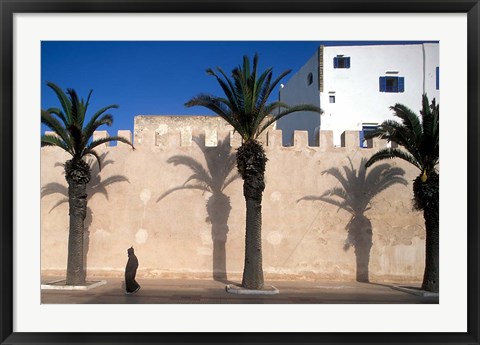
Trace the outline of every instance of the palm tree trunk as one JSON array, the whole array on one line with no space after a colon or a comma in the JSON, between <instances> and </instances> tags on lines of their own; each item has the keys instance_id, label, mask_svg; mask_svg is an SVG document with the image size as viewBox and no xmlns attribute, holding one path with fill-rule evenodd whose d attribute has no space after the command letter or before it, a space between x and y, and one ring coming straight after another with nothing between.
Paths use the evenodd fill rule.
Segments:
<instances>
[{"instance_id":1,"label":"palm tree trunk","mask_svg":"<svg viewBox=\"0 0 480 345\"><path fill-rule=\"evenodd\" d=\"M68 190L69 198L69 215L70 219L69 224L68 254L67 265L66 285L85 285L86 278L84 264L84 221L86 216L87 204L87 199L86 186L90 178L90 171L89 167L83 160L71 160L66 162L65 166L66 178L69 186Z\"/></svg>"},{"instance_id":2,"label":"palm tree trunk","mask_svg":"<svg viewBox=\"0 0 480 345\"><path fill-rule=\"evenodd\" d=\"M70 219L69 226L68 255L66 285L85 285L85 278L83 261L84 247L83 249L84 235L84 221L86 213L86 185L82 184L72 183L69 187L69 215Z\"/></svg>"},{"instance_id":3,"label":"palm tree trunk","mask_svg":"<svg viewBox=\"0 0 480 345\"><path fill-rule=\"evenodd\" d=\"M262 263L262 247L261 238L262 216L261 210L262 196L265 186L265 180L264 176L267 159L262 145L258 141L253 140L243 143L237 151L237 168L244 181L243 189L246 202L246 223L245 246L245 256L242 286L247 289L262 289L264 285L264 281Z\"/></svg>"},{"instance_id":4,"label":"palm tree trunk","mask_svg":"<svg viewBox=\"0 0 480 345\"><path fill-rule=\"evenodd\" d=\"M428 291L435 292L439 292L439 175L434 171L427 173L427 179L422 181L421 176L417 177L413 184L414 194L414 206L416 209L423 210L424 215L426 235L425 268L422 289Z\"/></svg>"},{"instance_id":5,"label":"palm tree trunk","mask_svg":"<svg viewBox=\"0 0 480 345\"><path fill-rule=\"evenodd\" d=\"M436 207L426 207L424 210L424 214L426 233L426 241L425 264L424 279L423 277L422 289L428 291L435 292L439 292L439 223L438 202Z\"/></svg>"},{"instance_id":6,"label":"palm tree trunk","mask_svg":"<svg viewBox=\"0 0 480 345\"><path fill-rule=\"evenodd\" d=\"M262 224L261 203L253 199L246 198L246 225L245 248L245 257L242 284L243 288L259 290L263 288L264 284L262 261L261 224Z\"/></svg>"}]
</instances>

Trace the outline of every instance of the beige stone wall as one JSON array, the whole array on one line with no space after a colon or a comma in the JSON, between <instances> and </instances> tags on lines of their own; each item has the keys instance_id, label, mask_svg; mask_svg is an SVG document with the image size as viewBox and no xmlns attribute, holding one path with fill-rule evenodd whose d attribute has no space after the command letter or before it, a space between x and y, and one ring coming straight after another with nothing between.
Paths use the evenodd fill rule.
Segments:
<instances>
[{"instance_id":1,"label":"beige stone wall","mask_svg":"<svg viewBox=\"0 0 480 345\"><path fill-rule=\"evenodd\" d=\"M85 237L87 272L89 276L101 275L122 276L127 259L126 249L133 245L140 262L138 276L166 278L174 277L209 278L213 274L230 279L240 279L243 268L245 225L245 204L242 192L242 180L238 178L223 188L225 183L236 171L236 167L229 175L225 171L224 157L234 153L240 142L223 120L215 117L185 117L137 116L133 132L136 151L121 143L115 147L104 146L100 151L104 156L103 169L99 174L97 165L93 164L86 223L88 230ZM307 196L319 196L329 189L342 186L338 179L322 172L328 169L350 167L350 162L357 171L362 158L368 158L385 143L376 140L370 149L358 148L358 132L345 132L344 147L332 147L332 132L320 132L318 140L320 146L308 147L306 132L295 132L294 147L281 147L281 131L271 130L263 138L268 158L263 206L263 255L264 271L267 279L315 279L354 280L356 276L356 262L361 250L347 245L347 228L352 226L350 213L329 203L318 200L309 200ZM370 198L370 206L357 226L361 233L371 222L372 242L368 264L368 270L371 281L419 281L423 275L424 261L424 226L422 213L412 211L412 181L418 173L415 168L398 160L384 162L404 170L407 185L396 184ZM64 274L67 260L68 206L66 199L66 185L61 164L70 157L58 148L42 148L41 161L42 176L41 223L41 266L43 274ZM208 186L201 186L189 178L195 173L189 166L196 169L197 176L207 176ZM129 131L120 131L119 136L132 137ZM216 146L216 141L225 139L228 143ZM107 132L98 132L95 136L105 136Z\"/></svg>"}]
</instances>

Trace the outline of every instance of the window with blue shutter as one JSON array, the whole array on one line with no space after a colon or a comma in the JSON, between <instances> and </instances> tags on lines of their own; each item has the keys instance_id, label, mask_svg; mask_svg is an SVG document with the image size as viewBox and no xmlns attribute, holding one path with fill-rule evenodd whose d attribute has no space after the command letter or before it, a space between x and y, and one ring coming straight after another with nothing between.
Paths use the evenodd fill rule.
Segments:
<instances>
[{"instance_id":1,"label":"window with blue shutter","mask_svg":"<svg viewBox=\"0 0 480 345\"><path fill-rule=\"evenodd\" d=\"M333 60L334 64L334 68L350 68L350 57L338 56L336 58L335 56Z\"/></svg>"},{"instance_id":2,"label":"window with blue shutter","mask_svg":"<svg viewBox=\"0 0 480 345\"><path fill-rule=\"evenodd\" d=\"M379 80L379 88L380 92L386 92L386 77L380 77Z\"/></svg>"},{"instance_id":3,"label":"window with blue shutter","mask_svg":"<svg viewBox=\"0 0 480 345\"><path fill-rule=\"evenodd\" d=\"M364 132L362 129L360 132L359 130L360 146L362 148L367 147L364 137Z\"/></svg>"},{"instance_id":4,"label":"window with blue shutter","mask_svg":"<svg viewBox=\"0 0 480 345\"><path fill-rule=\"evenodd\" d=\"M365 135L370 132L373 132L377 130L377 126L375 125L363 125L361 131L359 131L360 142L360 146L361 148L365 148L372 147L371 142L369 146L368 140L365 139Z\"/></svg>"},{"instance_id":5,"label":"window with blue shutter","mask_svg":"<svg viewBox=\"0 0 480 345\"><path fill-rule=\"evenodd\" d=\"M384 77L379 77L379 91L382 92L397 93L404 92L405 88L405 82L404 77L403 77L382 76Z\"/></svg>"},{"instance_id":6,"label":"window with blue shutter","mask_svg":"<svg viewBox=\"0 0 480 345\"><path fill-rule=\"evenodd\" d=\"M398 88L397 92L404 92L404 77L398 77L398 83L397 81Z\"/></svg>"},{"instance_id":7,"label":"window with blue shutter","mask_svg":"<svg viewBox=\"0 0 480 345\"><path fill-rule=\"evenodd\" d=\"M436 90L439 90L439 68L437 65L436 70Z\"/></svg>"}]
</instances>

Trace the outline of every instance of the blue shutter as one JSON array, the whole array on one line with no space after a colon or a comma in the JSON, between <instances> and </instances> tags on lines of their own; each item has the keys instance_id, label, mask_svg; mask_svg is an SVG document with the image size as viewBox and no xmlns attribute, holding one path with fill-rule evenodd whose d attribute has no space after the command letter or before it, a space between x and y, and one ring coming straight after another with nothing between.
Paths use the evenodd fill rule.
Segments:
<instances>
[{"instance_id":1,"label":"blue shutter","mask_svg":"<svg viewBox=\"0 0 480 345\"><path fill-rule=\"evenodd\" d=\"M398 92L404 92L404 77L398 77Z\"/></svg>"},{"instance_id":2,"label":"blue shutter","mask_svg":"<svg viewBox=\"0 0 480 345\"><path fill-rule=\"evenodd\" d=\"M436 67L436 90L439 90L439 67Z\"/></svg>"},{"instance_id":3,"label":"blue shutter","mask_svg":"<svg viewBox=\"0 0 480 345\"><path fill-rule=\"evenodd\" d=\"M382 92L386 92L386 77L380 77L379 80L379 91Z\"/></svg>"},{"instance_id":4,"label":"blue shutter","mask_svg":"<svg viewBox=\"0 0 480 345\"><path fill-rule=\"evenodd\" d=\"M348 58L345 58L345 68L350 68L350 57L346 57Z\"/></svg>"},{"instance_id":5,"label":"blue shutter","mask_svg":"<svg viewBox=\"0 0 480 345\"><path fill-rule=\"evenodd\" d=\"M361 148L365 147L363 146L364 136L364 131L362 130L360 131L359 132L360 142L359 144Z\"/></svg>"},{"instance_id":6,"label":"blue shutter","mask_svg":"<svg viewBox=\"0 0 480 345\"><path fill-rule=\"evenodd\" d=\"M338 68L338 58L336 57L334 57L334 68Z\"/></svg>"}]
</instances>

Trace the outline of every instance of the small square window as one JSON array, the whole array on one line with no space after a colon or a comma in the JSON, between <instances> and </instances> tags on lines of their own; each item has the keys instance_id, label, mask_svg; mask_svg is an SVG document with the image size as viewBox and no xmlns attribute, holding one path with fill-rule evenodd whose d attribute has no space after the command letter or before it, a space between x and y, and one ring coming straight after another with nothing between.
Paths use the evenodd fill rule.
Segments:
<instances>
[{"instance_id":1,"label":"small square window","mask_svg":"<svg viewBox=\"0 0 480 345\"><path fill-rule=\"evenodd\" d=\"M329 98L329 103L335 103L335 95L330 95Z\"/></svg>"},{"instance_id":2,"label":"small square window","mask_svg":"<svg viewBox=\"0 0 480 345\"><path fill-rule=\"evenodd\" d=\"M397 77L385 76L379 78L379 88L380 92L397 93L399 93L404 92L405 84L404 77Z\"/></svg>"},{"instance_id":3,"label":"small square window","mask_svg":"<svg viewBox=\"0 0 480 345\"><path fill-rule=\"evenodd\" d=\"M339 68L346 69L350 68L350 57L338 56L336 57L334 57L334 68Z\"/></svg>"}]
</instances>

